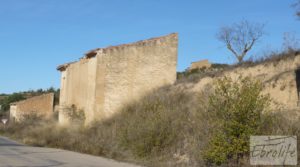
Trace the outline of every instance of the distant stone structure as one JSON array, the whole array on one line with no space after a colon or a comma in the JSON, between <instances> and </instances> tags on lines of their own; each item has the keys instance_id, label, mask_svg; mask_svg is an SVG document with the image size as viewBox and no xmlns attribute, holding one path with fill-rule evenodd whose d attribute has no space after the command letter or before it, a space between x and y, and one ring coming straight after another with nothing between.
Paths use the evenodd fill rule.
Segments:
<instances>
[{"instance_id":1,"label":"distant stone structure","mask_svg":"<svg viewBox=\"0 0 300 167\"><path fill-rule=\"evenodd\" d=\"M10 106L10 120L13 121L19 122L23 120L23 119L26 115L30 115L34 114L38 116L40 116L47 119L47 118L51 118L52 114L53 114L54 98L54 94L52 93L47 93L49 94L45 94L38 96L33 97L28 99L13 103Z\"/></svg>"},{"instance_id":2,"label":"distant stone structure","mask_svg":"<svg viewBox=\"0 0 300 167\"><path fill-rule=\"evenodd\" d=\"M174 83L176 79L177 53L178 39L178 35L174 33L166 36L141 41L134 43L95 49L87 53L79 61L61 65L57 68L61 73L60 103L59 112L59 122L63 124L68 123L70 118L65 110L72 106L84 111L87 123L96 120L101 120L110 117L118 112L124 104L129 103L143 96L148 92L165 85Z\"/></svg>"},{"instance_id":3,"label":"distant stone structure","mask_svg":"<svg viewBox=\"0 0 300 167\"><path fill-rule=\"evenodd\" d=\"M193 62L192 62L189 68L189 70L199 69L206 68L210 68L211 67L211 63L208 63L210 62L206 59L204 60Z\"/></svg>"}]
</instances>

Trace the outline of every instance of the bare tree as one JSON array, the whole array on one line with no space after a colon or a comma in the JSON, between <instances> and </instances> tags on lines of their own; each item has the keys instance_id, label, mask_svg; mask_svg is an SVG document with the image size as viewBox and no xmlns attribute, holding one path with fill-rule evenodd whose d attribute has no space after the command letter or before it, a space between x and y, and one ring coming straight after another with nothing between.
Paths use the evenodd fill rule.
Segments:
<instances>
[{"instance_id":1,"label":"bare tree","mask_svg":"<svg viewBox=\"0 0 300 167\"><path fill-rule=\"evenodd\" d=\"M232 25L233 26L228 26L222 27L217 35L218 40L226 44L227 47L233 54L237 59L239 63L242 62L249 50L251 50L254 45L264 34L264 26L263 24L255 23L251 23L247 21L243 21L239 22Z\"/></svg>"}]
</instances>

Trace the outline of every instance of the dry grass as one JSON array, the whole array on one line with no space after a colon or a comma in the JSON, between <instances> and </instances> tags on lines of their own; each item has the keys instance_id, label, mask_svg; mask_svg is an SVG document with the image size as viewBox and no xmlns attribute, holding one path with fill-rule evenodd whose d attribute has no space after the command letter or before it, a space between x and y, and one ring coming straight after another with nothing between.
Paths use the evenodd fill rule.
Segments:
<instances>
[{"instance_id":1,"label":"dry grass","mask_svg":"<svg viewBox=\"0 0 300 167\"><path fill-rule=\"evenodd\" d=\"M131 104L124 108L122 112L111 119L104 122L95 122L87 127L75 124L69 127L62 127L57 125L55 121L41 121L36 117L27 118L27 122L12 124L5 128L0 128L0 134L6 135L18 140L29 145L53 147L76 151L90 154L103 156L116 159L155 167L164 166L206 166L205 162L202 158L202 151L209 141L212 136L212 130L217 116L206 112L207 106L208 92L197 94L187 94L182 90L169 86L155 91L141 100ZM266 120L265 129L266 134L281 134L279 135L295 134L300 135L299 125L293 124L289 121L285 120L282 116L274 115L271 120Z\"/></svg>"},{"instance_id":2,"label":"dry grass","mask_svg":"<svg viewBox=\"0 0 300 167\"><path fill-rule=\"evenodd\" d=\"M196 95L187 94L182 90L176 89L171 86L168 86L155 91L141 100L130 104L121 111L121 114L117 115L111 119L103 122L95 122L86 127L75 124L69 127L62 127L57 125L55 121L39 121L40 119L34 116L29 116L25 122L12 124L5 128L0 128L0 134L8 136L30 145L39 146L43 146L59 148L108 157L116 159L139 163L149 166L173 166L176 164L189 164L195 161L190 156L194 151L192 144L196 144L198 139L192 139L193 135L201 131L195 129L200 128L207 131L207 127L200 126L206 120L197 120L201 118L196 114L202 107L196 99ZM181 157L190 157L182 161Z\"/></svg>"}]
</instances>

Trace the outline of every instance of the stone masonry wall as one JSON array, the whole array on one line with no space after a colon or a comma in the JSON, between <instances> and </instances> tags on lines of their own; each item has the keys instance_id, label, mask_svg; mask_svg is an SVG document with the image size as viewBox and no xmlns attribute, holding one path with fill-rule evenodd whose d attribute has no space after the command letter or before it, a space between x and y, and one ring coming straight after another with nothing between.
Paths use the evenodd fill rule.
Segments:
<instances>
[{"instance_id":1,"label":"stone masonry wall","mask_svg":"<svg viewBox=\"0 0 300 167\"><path fill-rule=\"evenodd\" d=\"M105 83L104 88L104 111L103 116L108 117L116 111L120 110L123 104L131 102L132 100L136 100L148 92L161 86L174 83L176 79L177 51L177 38L176 34L174 34L163 38L142 42L136 45L128 46L107 50L104 54L100 54L99 58L98 65L105 67L104 71L105 71L104 79Z\"/></svg>"},{"instance_id":2,"label":"stone masonry wall","mask_svg":"<svg viewBox=\"0 0 300 167\"><path fill-rule=\"evenodd\" d=\"M202 61L192 62L190 68L189 66L189 70L198 69L205 68L203 67L207 68L211 67L211 62L210 64L208 60L200 60Z\"/></svg>"},{"instance_id":3,"label":"stone masonry wall","mask_svg":"<svg viewBox=\"0 0 300 167\"><path fill-rule=\"evenodd\" d=\"M90 114L86 114L87 119L92 119L93 115L93 111L95 90L96 80L95 82L96 76L96 58L92 58L90 59L82 59L76 63L71 64L66 70L62 72L61 79L60 105L62 108L67 107L71 107L73 104L77 108L85 111ZM63 121L64 118L62 114L59 117L60 121Z\"/></svg>"},{"instance_id":4,"label":"stone masonry wall","mask_svg":"<svg viewBox=\"0 0 300 167\"><path fill-rule=\"evenodd\" d=\"M61 79L61 89L60 106L69 107L73 105L85 112L87 122L94 120L108 118L117 113L125 104L144 96L147 92L165 85L174 83L176 79L177 53L178 38L176 33L161 37L142 41L134 43L93 50L77 62L63 65L58 68L62 72ZM60 122L66 122L64 115L60 113Z\"/></svg>"},{"instance_id":5,"label":"stone masonry wall","mask_svg":"<svg viewBox=\"0 0 300 167\"><path fill-rule=\"evenodd\" d=\"M41 116L45 118L49 118L52 116L53 112L54 98L54 94L52 93L48 93L50 94L46 94L34 97L24 100L11 104L10 109L10 117L16 121L21 121L23 118L23 116L28 115L35 114L39 116Z\"/></svg>"}]
</instances>

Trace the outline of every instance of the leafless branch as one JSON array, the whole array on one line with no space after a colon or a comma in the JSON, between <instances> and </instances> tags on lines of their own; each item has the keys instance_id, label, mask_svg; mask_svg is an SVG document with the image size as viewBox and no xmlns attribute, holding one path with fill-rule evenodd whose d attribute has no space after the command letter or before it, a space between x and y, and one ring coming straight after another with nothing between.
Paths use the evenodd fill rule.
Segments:
<instances>
[{"instance_id":1,"label":"leafless branch","mask_svg":"<svg viewBox=\"0 0 300 167\"><path fill-rule=\"evenodd\" d=\"M232 52L239 62L242 62L247 53L250 51L255 44L264 34L264 25L262 24L255 23L251 23L247 21L242 21L237 23L236 23L231 26L222 27L217 35L218 40L219 40L225 44L228 49Z\"/></svg>"}]
</instances>

